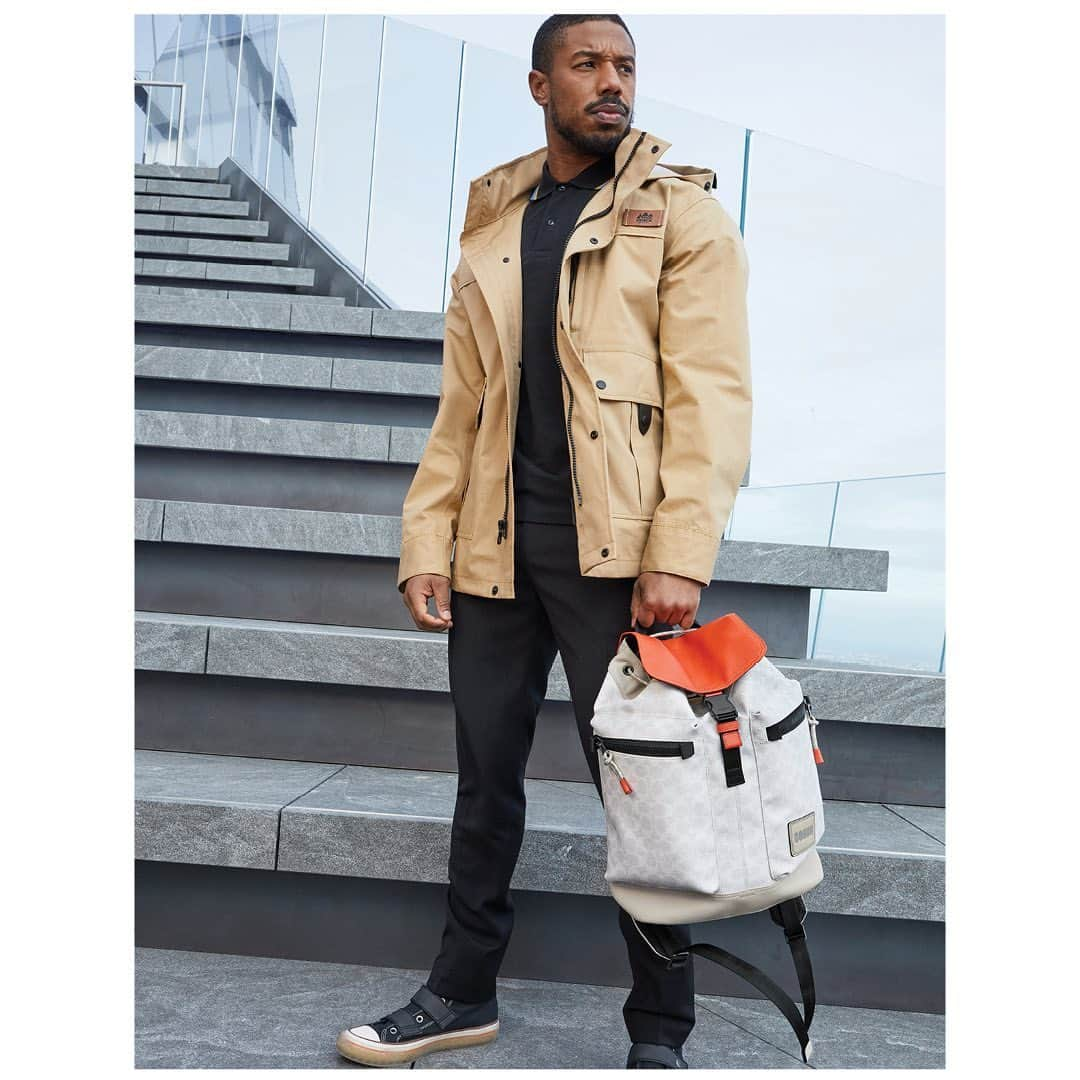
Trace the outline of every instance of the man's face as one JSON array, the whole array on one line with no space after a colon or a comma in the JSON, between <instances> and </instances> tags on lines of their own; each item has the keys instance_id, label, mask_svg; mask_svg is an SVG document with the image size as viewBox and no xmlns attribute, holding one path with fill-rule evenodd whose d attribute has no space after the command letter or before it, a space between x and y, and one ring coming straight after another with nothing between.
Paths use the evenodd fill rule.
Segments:
<instances>
[{"instance_id":1,"label":"man's face","mask_svg":"<svg viewBox=\"0 0 1080 1080\"><path fill-rule=\"evenodd\" d=\"M564 30L564 39L555 49L549 81L549 118L555 131L582 152L591 155L602 155L613 151L632 123L636 80L636 69L633 44L623 28L613 22L597 20L572 25Z\"/></svg>"}]
</instances>

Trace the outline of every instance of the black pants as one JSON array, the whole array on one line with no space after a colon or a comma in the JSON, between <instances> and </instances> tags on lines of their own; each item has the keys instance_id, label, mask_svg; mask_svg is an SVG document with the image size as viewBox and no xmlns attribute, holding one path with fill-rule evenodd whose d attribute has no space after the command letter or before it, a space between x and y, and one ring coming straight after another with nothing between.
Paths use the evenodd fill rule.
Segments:
<instances>
[{"instance_id":1,"label":"black pants","mask_svg":"<svg viewBox=\"0 0 1080 1080\"><path fill-rule=\"evenodd\" d=\"M630 629L630 604L634 578L603 579L582 577L578 566L575 529L571 526L518 523L515 546L515 598L510 600L453 593L451 602L453 624L448 633L449 682L455 713L459 781L451 836L446 923L440 950L426 984L439 995L465 1001L485 1000L496 993L496 977L513 928L514 912L509 887L523 838L525 818L524 778L539 709L545 698L548 678L557 650L563 658L582 746L594 783L602 795L599 767L591 742L592 708L622 630ZM692 958L671 969L651 951L626 912L619 908L619 925L627 944L634 985L622 1009L630 1040L681 1046L695 1023ZM679 949L690 942L689 926L669 926L664 943Z\"/></svg>"}]
</instances>

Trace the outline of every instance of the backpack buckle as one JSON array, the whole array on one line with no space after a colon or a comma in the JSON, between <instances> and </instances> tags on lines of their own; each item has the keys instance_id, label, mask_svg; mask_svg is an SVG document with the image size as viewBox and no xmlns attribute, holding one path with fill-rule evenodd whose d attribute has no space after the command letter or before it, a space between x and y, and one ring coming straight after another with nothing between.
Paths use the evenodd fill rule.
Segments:
<instances>
[{"instance_id":1,"label":"backpack buckle","mask_svg":"<svg viewBox=\"0 0 1080 1080\"><path fill-rule=\"evenodd\" d=\"M714 693L699 695L714 722L721 741L722 758L727 786L732 788L745 782L741 763L740 750L742 742L739 732L738 712L725 691L719 691Z\"/></svg>"}]
</instances>

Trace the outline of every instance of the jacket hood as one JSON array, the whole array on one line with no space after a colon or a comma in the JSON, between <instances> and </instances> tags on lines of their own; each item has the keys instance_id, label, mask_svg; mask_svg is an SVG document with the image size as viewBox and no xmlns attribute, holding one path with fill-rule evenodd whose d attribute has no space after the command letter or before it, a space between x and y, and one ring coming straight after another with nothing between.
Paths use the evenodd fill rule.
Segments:
<instances>
[{"instance_id":1,"label":"jacket hood","mask_svg":"<svg viewBox=\"0 0 1080 1080\"><path fill-rule=\"evenodd\" d=\"M547 145L499 165L471 181L462 235L484 227L504 215L521 201L527 200L529 194L542 177L542 170L548 151ZM660 165L659 160L672 144L658 135L630 126L615 150L615 174L619 179L617 188L619 200L650 180L675 177L694 183L707 191L716 189L716 174L712 168L687 165Z\"/></svg>"}]
</instances>

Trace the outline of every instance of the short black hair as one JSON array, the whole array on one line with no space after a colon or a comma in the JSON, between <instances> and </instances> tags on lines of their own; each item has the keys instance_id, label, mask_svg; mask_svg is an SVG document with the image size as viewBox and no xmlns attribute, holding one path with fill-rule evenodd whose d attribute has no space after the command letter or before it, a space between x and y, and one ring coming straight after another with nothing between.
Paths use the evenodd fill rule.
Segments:
<instances>
[{"instance_id":1,"label":"short black hair","mask_svg":"<svg viewBox=\"0 0 1080 1080\"><path fill-rule=\"evenodd\" d=\"M562 42L564 30L570 26L589 21L609 21L615 23L623 28L634 45L632 35L622 18L616 14L559 14L550 16L539 28L533 40L531 61L532 68L550 75L555 47Z\"/></svg>"}]
</instances>

